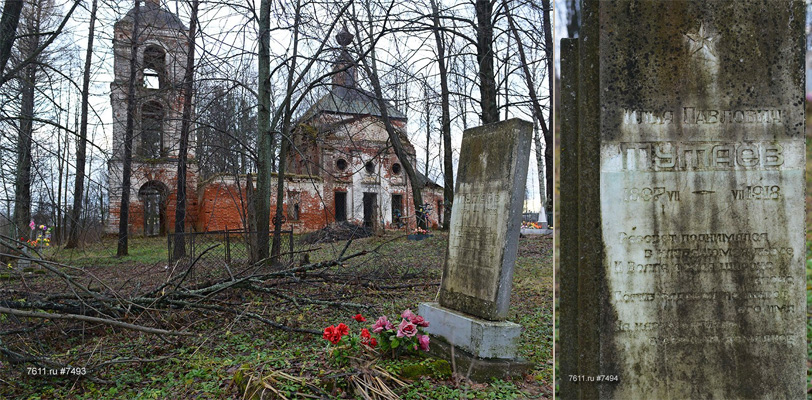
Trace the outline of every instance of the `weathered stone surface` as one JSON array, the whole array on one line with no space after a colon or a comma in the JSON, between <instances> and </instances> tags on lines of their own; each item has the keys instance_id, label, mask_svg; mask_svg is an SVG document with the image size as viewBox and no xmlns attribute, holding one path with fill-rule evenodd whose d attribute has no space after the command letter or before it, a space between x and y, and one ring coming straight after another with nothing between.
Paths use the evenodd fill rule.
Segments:
<instances>
[{"instance_id":1,"label":"weathered stone surface","mask_svg":"<svg viewBox=\"0 0 812 400\"><path fill-rule=\"evenodd\" d=\"M600 267L596 270L590 260L579 259L561 267L577 267L579 318L575 342L597 349L594 353L580 352L575 369L561 371L563 381L575 376L618 375L618 382L596 383L583 379L573 393L562 390L562 398L803 398L805 385L804 206L803 40L805 15L803 2L779 1L717 2L685 1L645 1L587 2L584 11L585 34L581 40L578 112L580 116L578 158L599 165L599 180L592 177L590 167L578 161L578 201L591 201L590 190L599 188L600 214L588 205L577 211L578 228L576 247L582 251L599 243ZM596 299L595 308L584 307L584 297ZM587 96L599 98L599 105L586 100ZM588 327L599 326L597 336ZM590 153L598 142L599 154Z\"/></svg>"},{"instance_id":2,"label":"weathered stone surface","mask_svg":"<svg viewBox=\"0 0 812 400\"><path fill-rule=\"evenodd\" d=\"M442 337L449 342L479 358L496 358L511 359L516 357L519 336L521 332L521 325L506 321L490 321L472 317L443 307L436 303L420 303L418 313L431 323L425 330L429 334Z\"/></svg>"},{"instance_id":3,"label":"weathered stone surface","mask_svg":"<svg viewBox=\"0 0 812 400\"><path fill-rule=\"evenodd\" d=\"M529 122L514 119L466 130L463 137L456 185L454 206L452 210L448 251L440 294L440 305L490 320L501 320L506 319L521 220L521 213L530 149L532 126Z\"/></svg>"},{"instance_id":4,"label":"weathered stone surface","mask_svg":"<svg viewBox=\"0 0 812 400\"><path fill-rule=\"evenodd\" d=\"M578 171L577 164L578 124L577 89L578 81L578 41L574 39L562 39L560 49L561 100L556 116L560 122L560 171L559 180L560 184L559 209L562 221L558 224L560 236L567 239L560 243L559 262L560 267L557 273L559 284L559 305L557 311L559 321L559 340L556 347L560 370L572 373L578 370L579 351L578 336L578 259L579 253L577 236L578 228ZM559 391L573 398L578 388L572 380L560 379Z\"/></svg>"},{"instance_id":5,"label":"weathered stone surface","mask_svg":"<svg viewBox=\"0 0 812 400\"><path fill-rule=\"evenodd\" d=\"M453 361L454 372L477 382L489 383L496 379L513 379L521 376L529 371L533 369L533 363L523 359L499 359L481 358L474 356L466 351L450 344L444 339L438 336L432 336L429 353L434 356Z\"/></svg>"}]
</instances>

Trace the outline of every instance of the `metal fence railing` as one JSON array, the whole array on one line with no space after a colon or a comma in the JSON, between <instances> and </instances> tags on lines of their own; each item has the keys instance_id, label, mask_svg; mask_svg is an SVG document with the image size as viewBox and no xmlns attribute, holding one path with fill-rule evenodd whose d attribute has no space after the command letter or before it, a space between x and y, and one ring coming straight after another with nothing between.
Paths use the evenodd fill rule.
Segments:
<instances>
[{"instance_id":1,"label":"metal fence railing","mask_svg":"<svg viewBox=\"0 0 812 400\"><path fill-rule=\"evenodd\" d=\"M251 260L251 243L250 239L255 232L239 230L226 230L222 231L174 233L167 234L167 255L170 265L177 263L188 265L199 257L196 265L200 267L210 267L214 268L247 265ZM293 260L294 246L293 230L282 231L282 242L281 251L283 260L288 261ZM183 256L179 258L175 256L175 245L176 239L179 235L183 237L182 241L184 246Z\"/></svg>"}]
</instances>

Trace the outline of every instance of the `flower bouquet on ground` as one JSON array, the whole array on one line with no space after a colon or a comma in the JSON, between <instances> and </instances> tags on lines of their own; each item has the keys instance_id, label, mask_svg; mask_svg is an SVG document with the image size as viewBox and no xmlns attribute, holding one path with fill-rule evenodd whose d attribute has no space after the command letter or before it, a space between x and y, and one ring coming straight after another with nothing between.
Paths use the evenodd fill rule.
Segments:
<instances>
[{"instance_id":1,"label":"flower bouquet on ground","mask_svg":"<svg viewBox=\"0 0 812 400\"><path fill-rule=\"evenodd\" d=\"M412 355L421 352L428 352L430 339L421 329L429 326L429 321L407 309L401 313L402 320L396 327L385 315L378 318L376 322L368 328L362 328L357 333L351 333L349 326L343 323L326 327L323 332L323 338L329 342L328 351L334 363L340 365L345 364L352 358L361 359L382 356L390 356L394 358L400 355ZM365 322L366 318L358 314L352 318L361 323Z\"/></svg>"},{"instance_id":2,"label":"flower bouquet on ground","mask_svg":"<svg viewBox=\"0 0 812 400\"><path fill-rule=\"evenodd\" d=\"M349 374L345 374L349 388L356 394L366 398L363 394L378 393L381 399L395 399L400 398L387 386L393 384L401 387L407 384L376 363L383 356L394 358L403 355L414 355L429 351L429 336L422 334L421 328L427 327L429 323L408 309L401 314L402 319L396 327L386 316L382 316L371 326L351 331L349 326L343 323L326 327L323 332L323 339L327 341L327 353L333 366L347 366L352 361L352 367L357 371ZM359 314L352 318L359 323L366 323L366 318Z\"/></svg>"},{"instance_id":3,"label":"flower bouquet on ground","mask_svg":"<svg viewBox=\"0 0 812 400\"><path fill-rule=\"evenodd\" d=\"M418 226L407 238L410 240L422 240L428 237L431 237L428 230L426 230Z\"/></svg>"},{"instance_id":4,"label":"flower bouquet on ground","mask_svg":"<svg viewBox=\"0 0 812 400\"><path fill-rule=\"evenodd\" d=\"M39 225L35 224L34 220L31 220L29 226L31 230L30 238L21 237L20 241L29 246L35 248L46 247L50 246L52 228L42 224Z\"/></svg>"},{"instance_id":5,"label":"flower bouquet on ground","mask_svg":"<svg viewBox=\"0 0 812 400\"><path fill-rule=\"evenodd\" d=\"M535 222L533 222L523 221L521 227L527 229L544 229L541 223Z\"/></svg>"}]
</instances>

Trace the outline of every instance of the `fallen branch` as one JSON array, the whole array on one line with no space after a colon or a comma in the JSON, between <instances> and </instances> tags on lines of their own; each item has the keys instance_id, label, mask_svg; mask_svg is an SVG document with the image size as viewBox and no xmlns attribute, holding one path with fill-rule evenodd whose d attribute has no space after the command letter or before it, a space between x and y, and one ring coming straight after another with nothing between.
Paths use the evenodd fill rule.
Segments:
<instances>
[{"instance_id":1,"label":"fallen branch","mask_svg":"<svg viewBox=\"0 0 812 400\"><path fill-rule=\"evenodd\" d=\"M65 314L38 312L32 312L13 309L4 307L0 307L0 314L5 314L14 315L20 317L25 317L47 319L59 319L81 321L99 323L122 328L160 335L189 336L194 336L197 334L190 332L179 332L141 326L114 320L107 319L75 314Z\"/></svg>"}]
</instances>

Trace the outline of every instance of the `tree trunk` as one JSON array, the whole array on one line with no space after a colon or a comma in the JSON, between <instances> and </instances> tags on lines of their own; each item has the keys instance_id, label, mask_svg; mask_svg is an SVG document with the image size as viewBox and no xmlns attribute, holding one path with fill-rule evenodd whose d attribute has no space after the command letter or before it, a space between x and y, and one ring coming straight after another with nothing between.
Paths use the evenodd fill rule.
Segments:
<instances>
[{"instance_id":1,"label":"tree trunk","mask_svg":"<svg viewBox=\"0 0 812 400\"><path fill-rule=\"evenodd\" d=\"M10 58L11 52L16 36L17 29L21 15L24 1L20 0L6 0L3 8L2 17L0 17L0 76L2 76L9 58Z\"/></svg>"},{"instance_id":2,"label":"tree trunk","mask_svg":"<svg viewBox=\"0 0 812 400\"><path fill-rule=\"evenodd\" d=\"M132 162L132 145L134 133L134 120L137 100L135 90L137 64L138 44L138 33L140 14L140 0L135 0L135 8L133 24L133 31L131 36L130 73L128 85L127 106L127 114L124 145L123 163L122 196L120 204L120 214L117 253L117 257L122 257L128 255L128 240L129 210L131 186Z\"/></svg>"},{"instance_id":3,"label":"tree trunk","mask_svg":"<svg viewBox=\"0 0 812 400\"><path fill-rule=\"evenodd\" d=\"M258 136L257 141L258 150L257 167L257 186L256 195L254 200L257 230L256 234L257 258L254 262L267 258L269 254L269 233L272 162L273 154L272 148L273 142L270 121L271 97L270 86L270 0L260 0L259 28L258 93L259 97L257 119L258 128L257 132Z\"/></svg>"},{"instance_id":4,"label":"tree trunk","mask_svg":"<svg viewBox=\"0 0 812 400\"><path fill-rule=\"evenodd\" d=\"M545 38L545 52L547 60L547 74L549 81L549 90L552 92L554 85L554 81L553 54L552 23L550 15L552 8L549 0L542 0L543 12L543 27ZM545 209L549 209L553 198L554 181L553 162L553 151L552 126L548 126L548 130L543 130L546 144L545 153L545 159L546 195L547 203Z\"/></svg>"},{"instance_id":5,"label":"tree trunk","mask_svg":"<svg viewBox=\"0 0 812 400\"><path fill-rule=\"evenodd\" d=\"M271 254L272 262L275 264L279 262L279 258L281 251L281 229L284 216L283 212L284 204L284 192L285 186L284 181L286 166L286 158L289 145L288 141L283 133L280 142L280 153L277 174L277 185L275 217L273 218L274 228ZM288 123L285 127L289 127ZM283 128L283 132L286 132Z\"/></svg>"},{"instance_id":6,"label":"tree trunk","mask_svg":"<svg viewBox=\"0 0 812 400\"><path fill-rule=\"evenodd\" d=\"M29 233L29 222L31 218L31 154L33 126L34 100L36 65L31 64L25 68L25 77L22 83L22 93L20 119L20 127L17 145L17 160L15 190L15 200L14 219L20 235Z\"/></svg>"},{"instance_id":7,"label":"tree trunk","mask_svg":"<svg viewBox=\"0 0 812 400\"><path fill-rule=\"evenodd\" d=\"M176 209L175 218L175 242L173 248L173 259L177 260L185 256L185 242L183 234L185 230L187 198L186 184L188 144L191 125L195 52L195 39L197 27L198 0L193 0L191 7L190 24L188 48L184 78L184 93L180 141L178 157Z\"/></svg>"},{"instance_id":8,"label":"tree trunk","mask_svg":"<svg viewBox=\"0 0 812 400\"><path fill-rule=\"evenodd\" d=\"M431 120L429 96L429 89L426 81L424 88L425 103L426 141L426 145L424 174L427 178L429 175L429 166L430 148L431 126Z\"/></svg>"},{"instance_id":9,"label":"tree trunk","mask_svg":"<svg viewBox=\"0 0 812 400\"><path fill-rule=\"evenodd\" d=\"M70 221L70 228L68 241L65 247L69 249L78 247L79 231L84 189L86 154L88 119L89 97L90 71L92 60L93 45L97 7L97 0L93 0L91 10L88 37L88 43L84 67L81 106L81 117L79 136L77 140L76 159L76 176L75 180L73 206Z\"/></svg>"},{"instance_id":10,"label":"tree trunk","mask_svg":"<svg viewBox=\"0 0 812 400\"><path fill-rule=\"evenodd\" d=\"M432 0L431 3L433 13L434 35L437 47L438 61L441 89L441 131L443 140L444 184L444 210L442 226L442 230L448 230L450 227L451 212L454 198L454 183L451 135L450 106L450 93L448 83L448 70L446 62L445 49L445 43L441 34L441 28L439 16L439 8L436 0Z\"/></svg>"},{"instance_id":11,"label":"tree trunk","mask_svg":"<svg viewBox=\"0 0 812 400\"><path fill-rule=\"evenodd\" d=\"M22 88L19 131L17 145L17 158L15 190L15 202L14 219L20 235L25 234L30 235L29 223L31 219L31 156L33 127L35 91L37 64L32 62L25 66L21 83ZM25 59L35 52L39 45L39 41L41 9L38 9L33 21L29 22L32 28L21 44L22 53Z\"/></svg>"},{"instance_id":12,"label":"tree trunk","mask_svg":"<svg viewBox=\"0 0 812 400\"><path fill-rule=\"evenodd\" d=\"M477 60L479 65L480 95L480 101L482 116L482 125L499 121L493 53L493 28L492 21L493 5L490 0L476 0L475 5L475 9L477 21Z\"/></svg>"},{"instance_id":13,"label":"tree trunk","mask_svg":"<svg viewBox=\"0 0 812 400\"><path fill-rule=\"evenodd\" d=\"M546 212L548 205L552 198L547 196L547 186L548 186L546 178L550 172L546 169L547 164L544 159L544 155L547 153L546 148L551 146L545 147L545 154L542 153L542 142L539 133L539 125L541 122L538 118L536 121L533 138L536 149L535 155L537 164L539 189L541 208L540 212ZM542 169L545 172L542 174ZM544 216L545 220L546 222L546 216Z\"/></svg>"},{"instance_id":14,"label":"tree trunk","mask_svg":"<svg viewBox=\"0 0 812 400\"><path fill-rule=\"evenodd\" d=\"M567 16L567 20L566 25L569 38L577 38L580 26L580 15L579 0L567 0L566 5ZM543 8L546 10L549 8L545 7Z\"/></svg>"},{"instance_id":15,"label":"tree trunk","mask_svg":"<svg viewBox=\"0 0 812 400\"><path fill-rule=\"evenodd\" d=\"M249 247L249 253L252 260L260 260L258 252L258 246L256 242L257 238L256 232L257 230L256 221L255 206L254 206L256 198L255 192L253 186L253 175L249 172L246 177L246 198L247 204L246 211L246 216L248 231L249 232L246 238L247 244Z\"/></svg>"},{"instance_id":16,"label":"tree trunk","mask_svg":"<svg viewBox=\"0 0 812 400\"><path fill-rule=\"evenodd\" d=\"M281 251L281 230L283 215L286 161L287 153L291 143L288 137L291 133L291 128L292 110L290 100L284 103L284 114L280 139L280 152L278 168L277 194L276 201L276 209L274 221L274 230L272 250L271 254L273 263L279 263L279 258ZM289 96L294 91L294 82L293 77L295 72L298 52L299 28L301 13L301 2L297 0L295 12L292 58L287 81L287 92Z\"/></svg>"}]
</instances>

